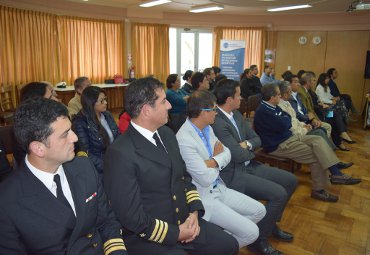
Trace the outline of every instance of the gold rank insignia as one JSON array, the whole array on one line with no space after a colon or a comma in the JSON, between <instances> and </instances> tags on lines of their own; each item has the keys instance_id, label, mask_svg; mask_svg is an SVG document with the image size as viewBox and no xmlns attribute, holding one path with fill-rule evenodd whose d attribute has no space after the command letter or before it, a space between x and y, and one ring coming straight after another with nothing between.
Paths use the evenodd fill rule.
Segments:
<instances>
[{"instance_id":1,"label":"gold rank insignia","mask_svg":"<svg viewBox=\"0 0 370 255\"><path fill-rule=\"evenodd\" d=\"M104 243L104 255L108 255L112 252L119 250L126 250L126 248L122 238L114 238L109 240Z\"/></svg>"},{"instance_id":2,"label":"gold rank insignia","mask_svg":"<svg viewBox=\"0 0 370 255\"><path fill-rule=\"evenodd\" d=\"M167 234L168 230L168 223L161 220L155 219L155 226L151 236L150 236L149 240L152 241L159 243L162 243L164 240Z\"/></svg>"},{"instance_id":3,"label":"gold rank insignia","mask_svg":"<svg viewBox=\"0 0 370 255\"><path fill-rule=\"evenodd\" d=\"M201 200L198 191L194 190L190 191L189 190L186 194L187 203L189 204L190 203L196 200Z\"/></svg>"}]
</instances>

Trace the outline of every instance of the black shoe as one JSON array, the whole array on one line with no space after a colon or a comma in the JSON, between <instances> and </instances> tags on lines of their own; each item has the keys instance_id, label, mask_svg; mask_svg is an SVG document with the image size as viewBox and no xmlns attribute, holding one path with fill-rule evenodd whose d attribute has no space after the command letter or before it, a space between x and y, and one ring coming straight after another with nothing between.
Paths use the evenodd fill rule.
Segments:
<instances>
[{"instance_id":1,"label":"black shoe","mask_svg":"<svg viewBox=\"0 0 370 255\"><path fill-rule=\"evenodd\" d=\"M256 254L263 255L282 255L284 254L280 251L271 246L271 244L266 240L259 240L261 241L257 241L249 245L248 246L249 249Z\"/></svg>"},{"instance_id":2,"label":"black shoe","mask_svg":"<svg viewBox=\"0 0 370 255\"><path fill-rule=\"evenodd\" d=\"M272 235L277 239L281 241L288 242L289 242L293 241L294 237L293 234L290 233L282 230L277 226L275 226L275 228L273 230Z\"/></svg>"},{"instance_id":3,"label":"black shoe","mask_svg":"<svg viewBox=\"0 0 370 255\"><path fill-rule=\"evenodd\" d=\"M360 183L362 180L359 178L354 178L346 174L342 174L344 175L331 175L330 180L332 184L352 185L354 185Z\"/></svg>"},{"instance_id":4,"label":"black shoe","mask_svg":"<svg viewBox=\"0 0 370 255\"><path fill-rule=\"evenodd\" d=\"M330 194L330 193L325 190L317 191L313 190L311 193L311 198L312 198L323 201L328 202L337 202L339 198L338 197L338 196Z\"/></svg>"},{"instance_id":5,"label":"black shoe","mask_svg":"<svg viewBox=\"0 0 370 255\"><path fill-rule=\"evenodd\" d=\"M355 163L350 162L348 163L339 162L339 163L335 165L340 169L345 169L350 167Z\"/></svg>"}]
</instances>

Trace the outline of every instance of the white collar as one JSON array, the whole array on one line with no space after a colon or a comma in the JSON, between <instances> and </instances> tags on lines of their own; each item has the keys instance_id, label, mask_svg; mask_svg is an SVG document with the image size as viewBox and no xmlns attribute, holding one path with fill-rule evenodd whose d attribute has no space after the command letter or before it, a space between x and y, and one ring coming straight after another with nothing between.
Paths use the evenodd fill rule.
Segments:
<instances>
[{"instance_id":1,"label":"white collar","mask_svg":"<svg viewBox=\"0 0 370 255\"><path fill-rule=\"evenodd\" d=\"M159 135L157 130L154 132L151 131L138 125L131 120L131 123L134 128L142 135L148 140L152 143L153 143L153 137L154 133L157 133L158 137ZM155 142L154 143L155 145Z\"/></svg>"},{"instance_id":2,"label":"white collar","mask_svg":"<svg viewBox=\"0 0 370 255\"><path fill-rule=\"evenodd\" d=\"M34 175L51 191L54 184L54 176L55 174L59 174L61 182L62 183L63 183L65 178L66 178L64 170L62 165L60 165L55 173L51 173L43 171L39 169L38 169L31 164L28 159L28 155L26 155L25 160L25 162L27 166Z\"/></svg>"},{"instance_id":3,"label":"white collar","mask_svg":"<svg viewBox=\"0 0 370 255\"><path fill-rule=\"evenodd\" d=\"M233 112L230 112L230 114L228 113L218 106L217 106L220 111L225 114L228 119L229 119L233 118L233 114L234 116Z\"/></svg>"},{"instance_id":4,"label":"white collar","mask_svg":"<svg viewBox=\"0 0 370 255\"><path fill-rule=\"evenodd\" d=\"M274 110L276 107L276 105L273 105L269 103L268 102L263 100L264 103L269 106L273 108Z\"/></svg>"}]
</instances>

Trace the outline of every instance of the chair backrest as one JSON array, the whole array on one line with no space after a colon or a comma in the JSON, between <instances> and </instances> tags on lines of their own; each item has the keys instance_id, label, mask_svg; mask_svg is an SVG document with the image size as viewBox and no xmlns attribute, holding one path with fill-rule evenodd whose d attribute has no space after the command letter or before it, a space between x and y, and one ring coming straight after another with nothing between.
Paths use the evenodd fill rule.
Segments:
<instances>
[{"instance_id":1,"label":"chair backrest","mask_svg":"<svg viewBox=\"0 0 370 255\"><path fill-rule=\"evenodd\" d=\"M9 85L5 85L0 88L0 107L2 112L10 111L14 111L15 109L15 104L13 96L13 90L14 90L13 86Z\"/></svg>"},{"instance_id":2,"label":"chair backrest","mask_svg":"<svg viewBox=\"0 0 370 255\"><path fill-rule=\"evenodd\" d=\"M252 117L254 116L254 113L260 104L261 104L262 98L261 94L257 94L255 95L249 96L247 102L247 108L248 112L247 113L247 117ZM251 116L252 114L253 116Z\"/></svg>"},{"instance_id":3,"label":"chair backrest","mask_svg":"<svg viewBox=\"0 0 370 255\"><path fill-rule=\"evenodd\" d=\"M0 126L0 140L2 143L6 152L6 154L10 154L14 152L14 149L16 145L16 138L15 138L12 125L8 125L6 126Z\"/></svg>"},{"instance_id":4,"label":"chair backrest","mask_svg":"<svg viewBox=\"0 0 370 255\"><path fill-rule=\"evenodd\" d=\"M16 98L18 105L20 102L20 95L21 89L27 84L20 84L16 85Z\"/></svg>"},{"instance_id":5,"label":"chair backrest","mask_svg":"<svg viewBox=\"0 0 370 255\"><path fill-rule=\"evenodd\" d=\"M239 109L240 113L244 116L244 114L248 112L247 105L247 100L243 98L242 97L240 101L240 105Z\"/></svg>"}]
</instances>

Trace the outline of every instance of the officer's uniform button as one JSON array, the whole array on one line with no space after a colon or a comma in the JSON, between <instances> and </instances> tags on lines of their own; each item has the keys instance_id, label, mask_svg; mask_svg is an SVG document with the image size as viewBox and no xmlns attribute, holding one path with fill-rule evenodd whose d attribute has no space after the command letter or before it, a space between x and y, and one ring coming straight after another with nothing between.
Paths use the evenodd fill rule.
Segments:
<instances>
[{"instance_id":1,"label":"officer's uniform button","mask_svg":"<svg viewBox=\"0 0 370 255\"><path fill-rule=\"evenodd\" d=\"M176 195L173 195L173 200L176 200Z\"/></svg>"}]
</instances>

